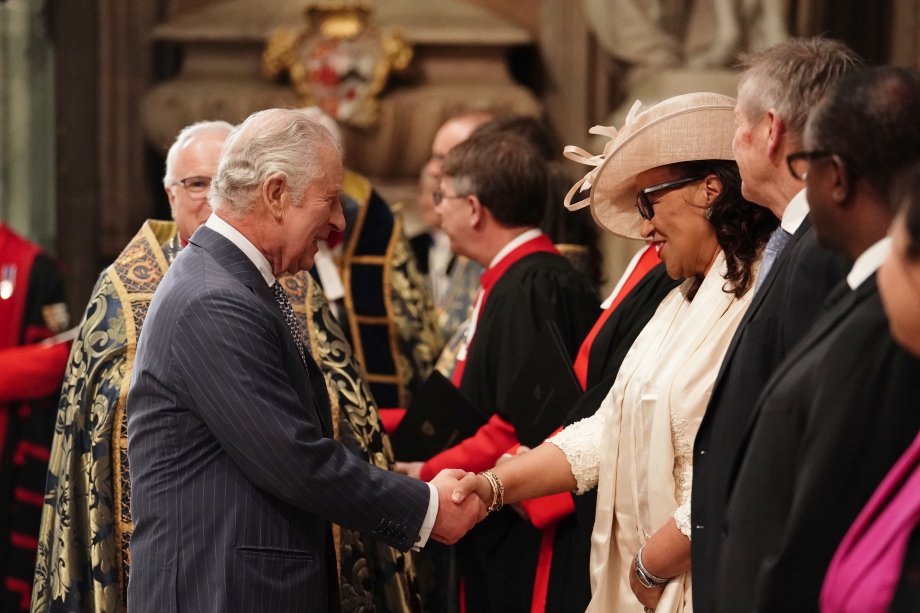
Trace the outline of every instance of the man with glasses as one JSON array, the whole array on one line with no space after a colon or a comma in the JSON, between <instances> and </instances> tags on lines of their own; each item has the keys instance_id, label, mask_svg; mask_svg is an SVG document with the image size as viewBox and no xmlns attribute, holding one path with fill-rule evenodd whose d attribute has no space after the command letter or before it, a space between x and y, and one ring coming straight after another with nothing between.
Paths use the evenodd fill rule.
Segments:
<instances>
[{"instance_id":1,"label":"man with glasses","mask_svg":"<svg viewBox=\"0 0 920 613\"><path fill-rule=\"evenodd\" d=\"M694 445L692 508L693 601L697 611L714 611L721 545L723 538L725 512L732 485L736 457L743 452L746 428L758 397L775 367L811 326L831 288L842 279L846 269L845 261L816 244L802 179L789 173L785 156L800 150L806 117L833 81L862 65L862 61L842 43L821 38L793 39L745 58L735 112L737 126L732 145L742 178L742 194L749 200L770 210L781 221L764 251L751 305L728 349Z\"/></svg>"},{"instance_id":2,"label":"man with glasses","mask_svg":"<svg viewBox=\"0 0 920 613\"><path fill-rule=\"evenodd\" d=\"M875 282L876 271L889 251L890 241L886 236L898 205L889 200L889 183L898 170L920 158L920 128L915 119L920 103L920 73L906 69L872 68L843 77L828 89L809 117L799 149L785 158L792 173L804 180L817 243L844 256L851 263L845 281L836 287L812 327L775 370L755 407L747 434L748 444L735 466L737 477L727 508L715 610L800 611L817 610L820 585L837 545L884 475L915 437L920 425L916 392L920 363L893 342ZM872 562L867 560L867 572L872 572Z\"/></svg>"},{"instance_id":3,"label":"man with glasses","mask_svg":"<svg viewBox=\"0 0 920 613\"><path fill-rule=\"evenodd\" d=\"M462 396L491 419L474 435L423 463L403 466L427 481L446 466L478 471L493 467L500 456L518 442L514 426L508 420L505 403L519 371L547 321L556 325L569 355L573 355L597 316L597 301L586 281L557 250L550 239L538 229L545 211L547 183L545 161L530 143L511 132L475 135L454 147L445 158L439 188L434 197L441 228L449 237L451 249L486 268L452 377ZM458 568L464 580L466 611L529 611L541 533L510 509L503 509L483 521L458 548Z\"/></svg>"},{"instance_id":4,"label":"man with glasses","mask_svg":"<svg viewBox=\"0 0 920 613\"><path fill-rule=\"evenodd\" d=\"M205 222L211 211L206 199L212 175L216 172L221 149L233 126L223 121L198 122L183 129L168 151L163 185L169 199L174 222L147 220L112 265L102 272L88 304L66 369L48 471L33 592L32 611L39 612L62 609L104 612L124 610L129 569L128 543L133 527L129 505L130 489L126 451L125 395L132 370L134 352L151 297L163 275L196 229Z\"/></svg>"},{"instance_id":5,"label":"man with glasses","mask_svg":"<svg viewBox=\"0 0 920 613\"><path fill-rule=\"evenodd\" d=\"M35 585L34 611L56 610L62 602L73 608L103 612L123 610L130 567L127 548L132 529L123 398L133 365L132 357L152 293L189 238L212 214L207 198L223 145L234 126L222 121L204 121L184 128L168 151L163 181L175 223L148 220L112 266L104 271L91 298L65 381L64 402L59 410L57 435L50 465ZM390 468L392 461L384 441L376 404L352 348L332 314L324 294L306 271L280 280L292 298L298 318L309 336L325 375L328 391L340 411L335 435L353 453L380 468ZM372 535L336 526L335 533L340 549L342 608L346 611L363 607L399 611L412 610L417 596L407 555L392 548L377 546ZM56 583L67 587L55 594Z\"/></svg>"},{"instance_id":6,"label":"man with glasses","mask_svg":"<svg viewBox=\"0 0 920 613\"><path fill-rule=\"evenodd\" d=\"M189 126L182 130L168 152L166 160L166 172L163 180L164 188L168 197L172 216L175 221L179 237L184 245L197 228L206 221L211 212L207 199L212 176L216 171L220 153L227 136L232 129L231 125L225 122L199 122Z\"/></svg>"}]
</instances>

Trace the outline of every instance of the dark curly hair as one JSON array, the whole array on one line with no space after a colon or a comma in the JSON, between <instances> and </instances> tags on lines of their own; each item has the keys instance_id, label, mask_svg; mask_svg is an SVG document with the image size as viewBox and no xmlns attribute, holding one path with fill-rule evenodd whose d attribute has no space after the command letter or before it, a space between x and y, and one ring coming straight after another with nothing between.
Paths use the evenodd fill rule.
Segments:
<instances>
[{"instance_id":1,"label":"dark curly hair","mask_svg":"<svg viewBox=\"0 0 920 613\"><path fill-rule=\"evenodd\" d=\"M744 295L753 283L753 267L771 234L778 224L777 218L767 209L747 201L741 194L741 179L737 164L733 161L719 160L705 160L679 163L672 166L680 176L689 177L716 175L722 183L723 190L713 201L707 214L715 232L717 240L725 255L727 267L725 291L733 293L738 297Z\"/></svg>"}]
</instances>

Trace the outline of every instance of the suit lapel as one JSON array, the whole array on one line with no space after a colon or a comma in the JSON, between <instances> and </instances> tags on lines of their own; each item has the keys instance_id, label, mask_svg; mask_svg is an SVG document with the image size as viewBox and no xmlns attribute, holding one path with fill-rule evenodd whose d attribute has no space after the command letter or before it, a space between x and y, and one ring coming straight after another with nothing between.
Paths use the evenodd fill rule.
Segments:
<instances>
[{"instance_id":1,"label":"suit lapel","mask_svg":"<svg viewBox=\"0 0 920 613\"><path fill-rule=\"evenodd\" d=\"M876 279L874 274L854 290L850 290L845 281L831 292L830 297L840 296L835 302L829 299L827 309L808 332L786 357L771 377L764 390L750 418L748 428L753 428L759 414L763 399L769 395L778 383L783 380L788 372L799 365L808 353L829 334L836 330L840 322L845 318L860 304L876 291Z\"/></svg>"},{"instance_id":2,"label":"suit lapel","mask_svg":"<svg viewBox=\"0 0 920 613\"><path fill-rule=\"evenodd\" d=\"M754 296L751 303L729 345L721 364L714 388L713 399L718 394L723 378L743 335L748 322L753 319L763 304L775 281L785 270L790 264L791 254L796 244L801 241L811 225L810 218L806 216L802 223L793 235L772 267L758 292Z\"/></svg>"},{"instance_id":3,"label":"suit lapel","mask_svg":"<svg viewBox=\"0 0 920 613\"><path fill-rule=\"evenodd\" d=\"M264 278L249 257L228 239L206 226L200 226L188 242L205 250L229 273L254 292L282 330L288 331L288 325ZM302 377L295 381L296 389L311 388L311 398L303 400L310 403L319 419L324 435L331 436L333 432L329 407L328 397L325 392L325 382L320 369L310 354L306 352L307 365L304 369L293 337L289 333L281 335L284 339L284 349L291 358L301 365ZM316 373L316 377L310 377L309 373ZM319 384L314 384L313 378L317 380Z\"/></svg>"}]
</instances>

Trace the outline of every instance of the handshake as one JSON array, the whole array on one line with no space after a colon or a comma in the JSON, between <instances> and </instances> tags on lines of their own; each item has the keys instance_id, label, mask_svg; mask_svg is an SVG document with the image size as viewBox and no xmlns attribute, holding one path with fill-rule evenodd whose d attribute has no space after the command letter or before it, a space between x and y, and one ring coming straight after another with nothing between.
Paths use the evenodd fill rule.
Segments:
<instances>
[{"instance_id":1,"label":"handshake","mask_svg":"<svg viewBox=\"0 0 920 613\"><path fill-rule=\"evenodd\" d=\"M444 544L454 544L461 538L477 523L485 518L494 502L491 482L484 476L458 469L444 469L430 482L438 491L438 510L431 537ZM471 492L477 495L470 496Z\"/></svg>"}]
</instances>

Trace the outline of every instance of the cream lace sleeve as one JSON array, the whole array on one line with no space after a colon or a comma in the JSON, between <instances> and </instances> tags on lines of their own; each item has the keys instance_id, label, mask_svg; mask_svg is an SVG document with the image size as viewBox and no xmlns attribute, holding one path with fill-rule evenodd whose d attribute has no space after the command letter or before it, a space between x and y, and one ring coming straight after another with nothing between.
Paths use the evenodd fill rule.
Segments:
<instances>
[{"instance_id":1,"label":"cream lace sleeve","mask_svg":"<svg viewBox=\"0 0 920 613\"><path fill-rule=\"evenodd\" d=\"M599 410L592 416L581 420L567 427L547 441L563 451L571 467L572 473L576 480L578 494L582 494L597 486L598 479L601 440L605 422L605 411Z\"/></svg>"},{"instance_id":2,"label":"cream lace sleeve","mask_svg":"<svg viewBox=\"0 0 920 613\"><path fill-rule=\"evenodd\" d=\"M692 468L693 451L692 442L686 434L687 425L686 420L676 419L673 415L671 420L672 432L672 441L674 448L674 465L673 474L675 482L675 495L678 507L674 514L674 519L677 527L689 540L691 537L691 503L693 466Z\"/></svg>"}]
</instances>

